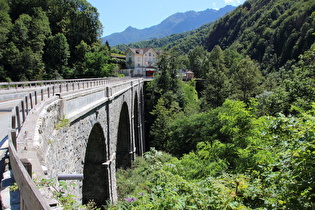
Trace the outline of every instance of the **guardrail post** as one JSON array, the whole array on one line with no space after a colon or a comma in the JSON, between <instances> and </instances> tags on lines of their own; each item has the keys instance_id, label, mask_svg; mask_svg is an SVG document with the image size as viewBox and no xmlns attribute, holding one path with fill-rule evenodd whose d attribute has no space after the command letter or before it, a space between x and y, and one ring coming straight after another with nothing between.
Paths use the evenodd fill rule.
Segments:
<instances>
[{"instance_id":1,"label":"guardrail post","mask_svg":"<svg viewBox=\"0 0 315 210\"><path fill-rule=\"evenodd\" d=\"M27 172L32 179L32 166L28 159L24 158L19 160L22 162L22 163ZM24 210L28 210L26 203L23 198L24 197L20 196L20 209Z\"/></svg>"},{"instance_id":2,"label":"guardrail post","mask_svg":"<svg viewBox=\"0 0 315 210\"><path fill-rule=\"evenodd\" d=\"M52 88L52 96L56 95L55 94L55 85L53 85Z\"/></svg>"},{"instance_id":3,"label":"guardrail post","mask_svg":"<svg viewBox=\"0 0 315 210\"><path fill-rule=\"evenodd\" d=\"M48 87L47 90L48 98L50 98L50 87Z\"/></svg>"},{"instance_id":4,"label":"guardrail post","mask_svg":"<svg viewBox=\"0 0 315 210\"><path fill-rule=\"evenodd\" d=\"M36 106L38 102L37 99L37 91L34 91L35 104Z\"/></svg>"},{"instance_id":5,"label":"guardrail post","mask_svg":"<svg viewBox=\"0 0 315 210\"><path fill-rule=\"evenodd\" d=\"M21 129L21 122L20 115L20 111L18 106L15 106L16 116L18 131L22 130Z\"/></svg>"},{"instance_id":6,"label":"guardrail post","mask_svg":"<svg viewBox=\"0 0 315 210\"><path fill-rule=\"evenodd\" d=\"M11 117L11 127L12 129L16 129L16 117L17 116L13 115Z\"/></svg>"},{"instance_id":7,"label":"guardrail post","mask_svg":"<svg viewBox=\"0 0 315 210\"><path fill-rule=\"evenodd\" d=\"M59 92L62 93L62 84L60 84L59 87Z\"/></svg>"},{"instance_id":8,"label":"guardrail post","mask_svg":"<svg viewBox=\"0 0 315 210\"><path fill-rule=\"evenodd\" d=\"M11 128L12 128L10 133L12 142L16 150L17 147L16 138L16 116L14 115L12 115L11 120Z\"/></svg>"},{"instance_id":9,"label":"guardrail post","mask_svg":"<svg viewBox=\"0 0 315 210\"><path fill-rule=\"evenodd\" d=\"M30 106L32 110L33 108L33 102L32 93L29 93L30 102Z\"/></svg>"},{"instance_id":10,"label":"guardrail post","mask_svg":"<svg viewBox=\"0 0 315 210\"><path fill-rule=\"evenodd\" d=\"M13 144L15 149L17 149L16 134L16 130L15 129L11 129L11 132L10 132L12 144Z\"/></svg>"},{"instance_id":11,"label":"guardrail post","mask_svg":"<svg viewBox=\"0 0 315 210\"><path fill-rule=\"evenodd\" d=\"M28 104L28 98L29 97L25 96L25 105L26 117L28 114L29 109Z\"/></svg>"},{"instance_id":12,"label":"guardrail post","mask_svg":"<svg viewBox=\"0 0 315 210\"><path fill-rule=\"evenodd\" d=\"M41 101L45 100L44 99L44 91L45 90L41 89Z\"/></svg>"},{"instance_id":13,"label":"guardrail post","mask_svg":"<svg viewBox=\"0 0 315 210\"><path fill-rule=\"evenodd\" d=\"M25 107L24 102L22 99L21 104L22 117L22 121L24 124L25 120Z\"/></svg>"},{"instance_id":14,"label":"guardrail post","mask_svg":"<svg viewBox=\"0 0 315 210\"><path fill-rule=\"evenodd\" d=\"M107 97L110 97L112 94L112 89L110 87L106 87L107 95Z\"/></svg>"},{"instance_id":15,"label":"guardrail post","mask_svg":"<svg viewBox=\"0 0 315 210\"><path fill-rule=\"evenodd\" d=\"M32 178L32 165L28 159L26 158L22 158L24 159L20 159L23 165L31 178Z\"/></svg>"}]
</instances>

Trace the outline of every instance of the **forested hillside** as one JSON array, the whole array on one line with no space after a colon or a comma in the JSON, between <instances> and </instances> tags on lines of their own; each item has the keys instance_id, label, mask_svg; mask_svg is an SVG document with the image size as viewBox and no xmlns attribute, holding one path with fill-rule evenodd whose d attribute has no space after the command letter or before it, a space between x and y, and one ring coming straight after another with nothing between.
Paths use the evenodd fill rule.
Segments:
<instances>
[{"instance_id":1,"label":"forested hillside","mask_svg":"<svg viewBox=\"0 0 315 210\"><path fill-rule=\"evenodd\" d=\"M137 159L132 169L117 171L117 179L120 202L114 205L109 205L109 209L315 209L314 159L315 149L315 94L315 54L314 35L315 17L314 10L315 0L276 0L272 1L258 0L249 0L232 12L209 27L205 27L171 43L167 44L158 64L161 71L148 86L147 120L150 124L149 142L152 149L141 158ZM186 69L193 70L196 76L204 80L202 91L196 92L196 81L183 82L178 78L177 69Z\"/></svg>"},{"instance_id":2,"label":"forested hillside","mask_svg":"<svg viewBox=\"0 0 315 210\"><path fill-rule=\"evenodd\" d=\"M86 0L0 0L0 81L10 81L52 79L69 78L106 76L110 74L114 67L110 59L110 52L109 47L101 44L99 40L102 28L98 18L99 15L96 9L89 4Z\"/></svg>"},{"instance_id":3,"label":"forested hillside","mask_svg":"<svg viewBox=\"0 0 315 210\"><path fill-rule=\"evenodd\" d=\"M195 34L173 47L177 50L181 50L187 52L202 41L202 44L209 52L218 44L223 50L232 47L237 48L242 54L247 55L261 63L263 68L269 72L282 66L290 59L297 59L299 55L309 48L315 40L314 34L315 16L311 14L315 11L315 2L310 0L306 1L302 0L293 1L281 0L274 1L256 0L247 0L244 4L209 27L207 33L203 32ZM172 47L172 44L167 47Z\"/></svg>"}]
</instances>

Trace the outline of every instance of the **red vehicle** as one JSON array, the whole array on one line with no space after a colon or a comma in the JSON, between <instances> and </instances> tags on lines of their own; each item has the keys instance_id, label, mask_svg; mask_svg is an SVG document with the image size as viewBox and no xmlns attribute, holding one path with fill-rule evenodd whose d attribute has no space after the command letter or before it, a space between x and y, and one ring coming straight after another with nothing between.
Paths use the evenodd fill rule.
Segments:
<instances>
[{"instance_id":1,"label":"red vehicle","mask_svg":"<svg viewBox=\"0 0 315 210\"><path fill-rule=\"evenodd\" d=\"M153 76L156 71L154 70L147 70L146 73L146 77L153 77Z\"/></svg>"}]
</instances>

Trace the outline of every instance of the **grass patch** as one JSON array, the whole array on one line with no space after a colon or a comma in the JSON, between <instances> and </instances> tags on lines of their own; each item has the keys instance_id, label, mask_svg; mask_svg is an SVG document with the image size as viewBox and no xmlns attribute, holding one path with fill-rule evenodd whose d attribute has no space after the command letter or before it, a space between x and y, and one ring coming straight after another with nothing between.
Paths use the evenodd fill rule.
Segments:
<instances>
[{"instance_id":1,"label":"grass patch","mask_svg":"<svg viewBox=\"0 0 315 210\"><path fill-rule=\"evenodd\" d=\"M60 129L69 127L69 119L66 119L64 115L63 118L63 119L57 122L56 127L57 130L61 130Z\"/></svg>"}]
</instances>

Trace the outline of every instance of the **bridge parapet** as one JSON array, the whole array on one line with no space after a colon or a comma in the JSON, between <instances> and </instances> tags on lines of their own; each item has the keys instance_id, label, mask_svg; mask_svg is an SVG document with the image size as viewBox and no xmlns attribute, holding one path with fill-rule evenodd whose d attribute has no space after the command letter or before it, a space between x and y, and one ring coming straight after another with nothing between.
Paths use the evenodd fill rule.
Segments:
<instances>
[{"instance_id":1,"label":"bridge parapet","mask_svg":"<svg viewBox=\"0 0 315 210\"><path fill-rule=\"evenodd\" d=\"M84 79L75 79L55 80L48 80L36 81L16 82L1 82L0 85L0 91L6 90L23 89L31 89L35 87L63 85L65 86L71 84L79 84L83 86L85 85L88 86L96 86L97 84L104 83L109 83L114 80L112 79L114 78L88 78Z\"/></svg>"},{"instance_id":2,"label":"bridge parapet","mask_svg":"<svg viewBox=\"0 0 315 210\"><path fill-rule=\"evenodd\" d=\"M92 89L83 91L79 93L74 92L73 94L64 94L66 95L61 94L59 95L63 100L63 112L60 117L64 117L70 120L70 122L76 119L76 116L81 116L85 113L89 112L92 109L109 100L111 100L116 97L133 87L134 85L138 85L142 79L131 79L127 81L122 81L118 84L119 83L108 83L107 85Z\"/></svg>"},{"instance_id":3,"label":"bridge parapet","mask_svg":"<svg viewBox=\"0 0 315 210\"><path fill-rule=\"evenodd\" d=\"M65 117L70 120L74 120L79 116L87 112L107 100L111 97L115 97L128 89L132 88L133 84L139 83L139 80L130 80L130 78L123 78L118 80L108 80L101 79L85 81L70 81L70 83L55 84L33 92L28 93L15 107L12 112L12 116L10 124L9 139L10 161L12 166L13 174L15 175L17 184L20 188L22 207L26 209L31 209L35 207L39 207L35 209L50 209L56 204L55 202L44 198L35 185L31 178L31 174L27 173L26 169L22 165L21 158L26 157L34 157L34 141L33 143L36 127L36 123L33 122L37 120L41 110L47 105L61 99L64 103L61 107L62 113L59 118ZM41 167L38 160L29 160L37 170ZM74 104L80 104L80 107L79 107ZM42 171L41 175L45 173Z\"/></svg>"}]
</instances>

